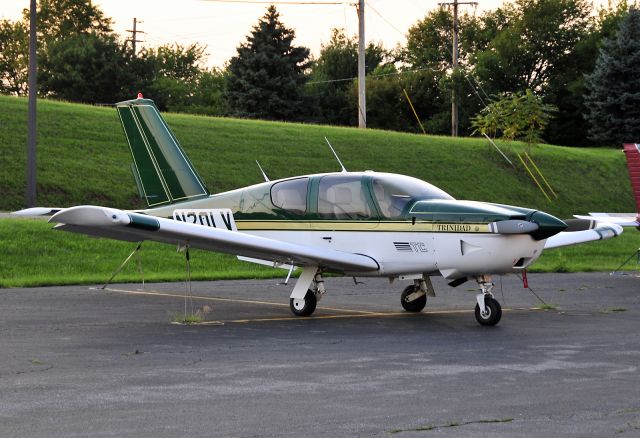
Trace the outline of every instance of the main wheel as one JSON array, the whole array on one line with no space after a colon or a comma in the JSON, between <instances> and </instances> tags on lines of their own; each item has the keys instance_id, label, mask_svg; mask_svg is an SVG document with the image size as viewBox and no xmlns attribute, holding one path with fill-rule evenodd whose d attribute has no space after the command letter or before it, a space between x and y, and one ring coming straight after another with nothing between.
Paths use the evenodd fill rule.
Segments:
<instances>
[{"instance_id":1,"label":"main wheel","mask_svg":"<svg viewBox=\"0 0 640 438\"><path fill-rule=\"evenodd\" d=\"M315 293L309 289L303 299L298 299L290 298L290 308L293 313L298 316L309 316L315 311L317 303L317 299Z\"/></svg>"},{"instance_id":2,"label":"main wheel","mask_svg":"<svg viewBox=\"0 0 640 438\"><path fill-rule=\"evenodd\" d=\"M497 324L501 319L502 311L500 303L496 300L489 296L485 296L485 311L481 311L479 306L480 305L476 304L475 311L475 317L479 324L487 326L493 326Z\"/></svg>"},{"instance_id":3,"label":"main wheel","mask_svg":"<svg viewBox=\"0 0 640 438\"><path fill-rule=\"evenodd\" d=\"M410 285L404 289L401 295L401 302L402 306L406 311L411 312L419 312L423 310L426 306L427 298L426 294L423 295L416 299L412 301L407 301L407 297L416 291L416 287L414 285Z\"/></svg>"}]
</instances>

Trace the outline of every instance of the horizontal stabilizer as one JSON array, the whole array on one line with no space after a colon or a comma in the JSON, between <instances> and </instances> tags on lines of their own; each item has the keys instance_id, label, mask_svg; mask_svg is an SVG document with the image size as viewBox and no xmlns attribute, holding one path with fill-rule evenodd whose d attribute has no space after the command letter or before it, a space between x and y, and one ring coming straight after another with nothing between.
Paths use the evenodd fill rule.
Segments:
<instances>
[{"instance_id":1,"label":"horizontal stabilizer","mask_svg":"<svg viewBox=\"0 0 640 438\"><path fill-rule=\"evenodd\" d=\"M13 212L12 215L20 216L25 217L39 217L50 216L62 210L62 208L33 207Z\"/></svg>"}]
</instances>

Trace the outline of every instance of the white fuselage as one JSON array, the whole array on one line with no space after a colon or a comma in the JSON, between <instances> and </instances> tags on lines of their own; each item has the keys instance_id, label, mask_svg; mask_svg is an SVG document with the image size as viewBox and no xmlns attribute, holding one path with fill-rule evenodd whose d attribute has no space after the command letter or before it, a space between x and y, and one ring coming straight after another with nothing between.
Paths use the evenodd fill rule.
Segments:
<instances>
[{"instance_id":1,"label":"white fuselage","mask_svg":"<svg viewBox=\"0 0 640 438\"><path fill-rule=\"evenodd\" d=\"M380 271L356 273L360 276L395 276L422 273L439 274L451 279L484 274L505 274L519 271L525 268L539 257L544 246L544 240L535 241L528 235L510 235L455 233L406 232L360 231L295 231L253 230L246 233L288 242L320 247L324 247L347 252L365 254L375 259L380 265Z\"/></svg>"}]
</instances>

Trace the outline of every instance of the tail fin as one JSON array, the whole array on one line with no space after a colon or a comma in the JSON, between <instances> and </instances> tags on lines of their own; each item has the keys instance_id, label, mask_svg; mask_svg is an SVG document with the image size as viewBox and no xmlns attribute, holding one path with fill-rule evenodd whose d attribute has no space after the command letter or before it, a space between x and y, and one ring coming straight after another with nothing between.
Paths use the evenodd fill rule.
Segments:
<instances>
[{"instance_id":1,"label":"tail fin","mask_svg":"<svg viewBox=\"0 0 640 438\"><path fill-rule=\"evenodd\" d=\"M636 212L638 215L639 220L640 218L640 145L636 144L624 144L624 151L626 156L627 164L633 192L636 204Z\"/></svg>"},{"instance_id":2,"label":"tail fin","mask_svg":"<svg viewBox=\"0 0 640 438\"><path fill-rule=\"evenodd\" d=\"M140 97L136 99L117 103L116 107L132 154L134 175L141 195L149 207L153 207L207 196L209 192L168 126L163 119L153 101Z\"/></svg>"}]
</instances>

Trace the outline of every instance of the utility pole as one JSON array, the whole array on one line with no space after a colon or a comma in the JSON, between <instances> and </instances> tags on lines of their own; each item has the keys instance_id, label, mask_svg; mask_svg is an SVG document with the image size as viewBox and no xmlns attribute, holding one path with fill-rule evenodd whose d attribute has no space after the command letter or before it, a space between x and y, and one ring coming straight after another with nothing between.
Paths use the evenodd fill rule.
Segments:
<instances>
[{"instance_id":1,"label":"utility pole","mask_svg":"<svg viewBox=\"0 0 640 438\"><path fill-rule=\"evenodd\" d=\"M36 0L30 0L30 22L29 45L28 87L28 125L27 148L26 190L26 207L35 207L36 203L36 135L37 71L37 35L36 28L37 24L36 17L37 4Z\"/></svg>"},{"instance_id":2,"label":"utility pole","mask_svg":"<svg viewBox=\"0 0 640 438\"><path fill-rule=\"evenodd\" d=\"M137 24L139 23L143 23L143 21L139 21L134 16L133 21L133 26L131 30L125 30L133 35L130 41L132 42L132 50L135 57L136 53L136 43L139 42L143 42L143 40L137 40L137 34L140 33L146 33L143 31L137 30Z\"/></svg>"},{"instance_id":3,"label":"utility pole","mask_svg":"<svg viewBox=\"0 0 640 438\"><path fill-rule=\"evenodd\" d=\"M452 71L454 74L457 70L459 65L458 59L459 55L458 43L459 39L459 21L458 17L459 9L459 5L470 5L477 6L478 2L473 2L453 0L451 3L439 3L440 6L452 6L453 10L453 31L452 54ZM451 133L452 137L458 137L458 109L457 98L455 88L455 82L452 85L452 100L451 123Z\"/></svg>"},{"instance_id":4,"label":"utility pole","mask_svg":"<svg viewBox=\"0 0 640 438\"><path fill-rule=\"evenodd\" d=\"M366 46L365 39L365 19L364 12L365 0L359 0L357 7L359 26L358 55L358 96L359 128L366 128L366 88L365 77L366 73L365 66L365 50Z\"/></svg>"}]
</instances>

